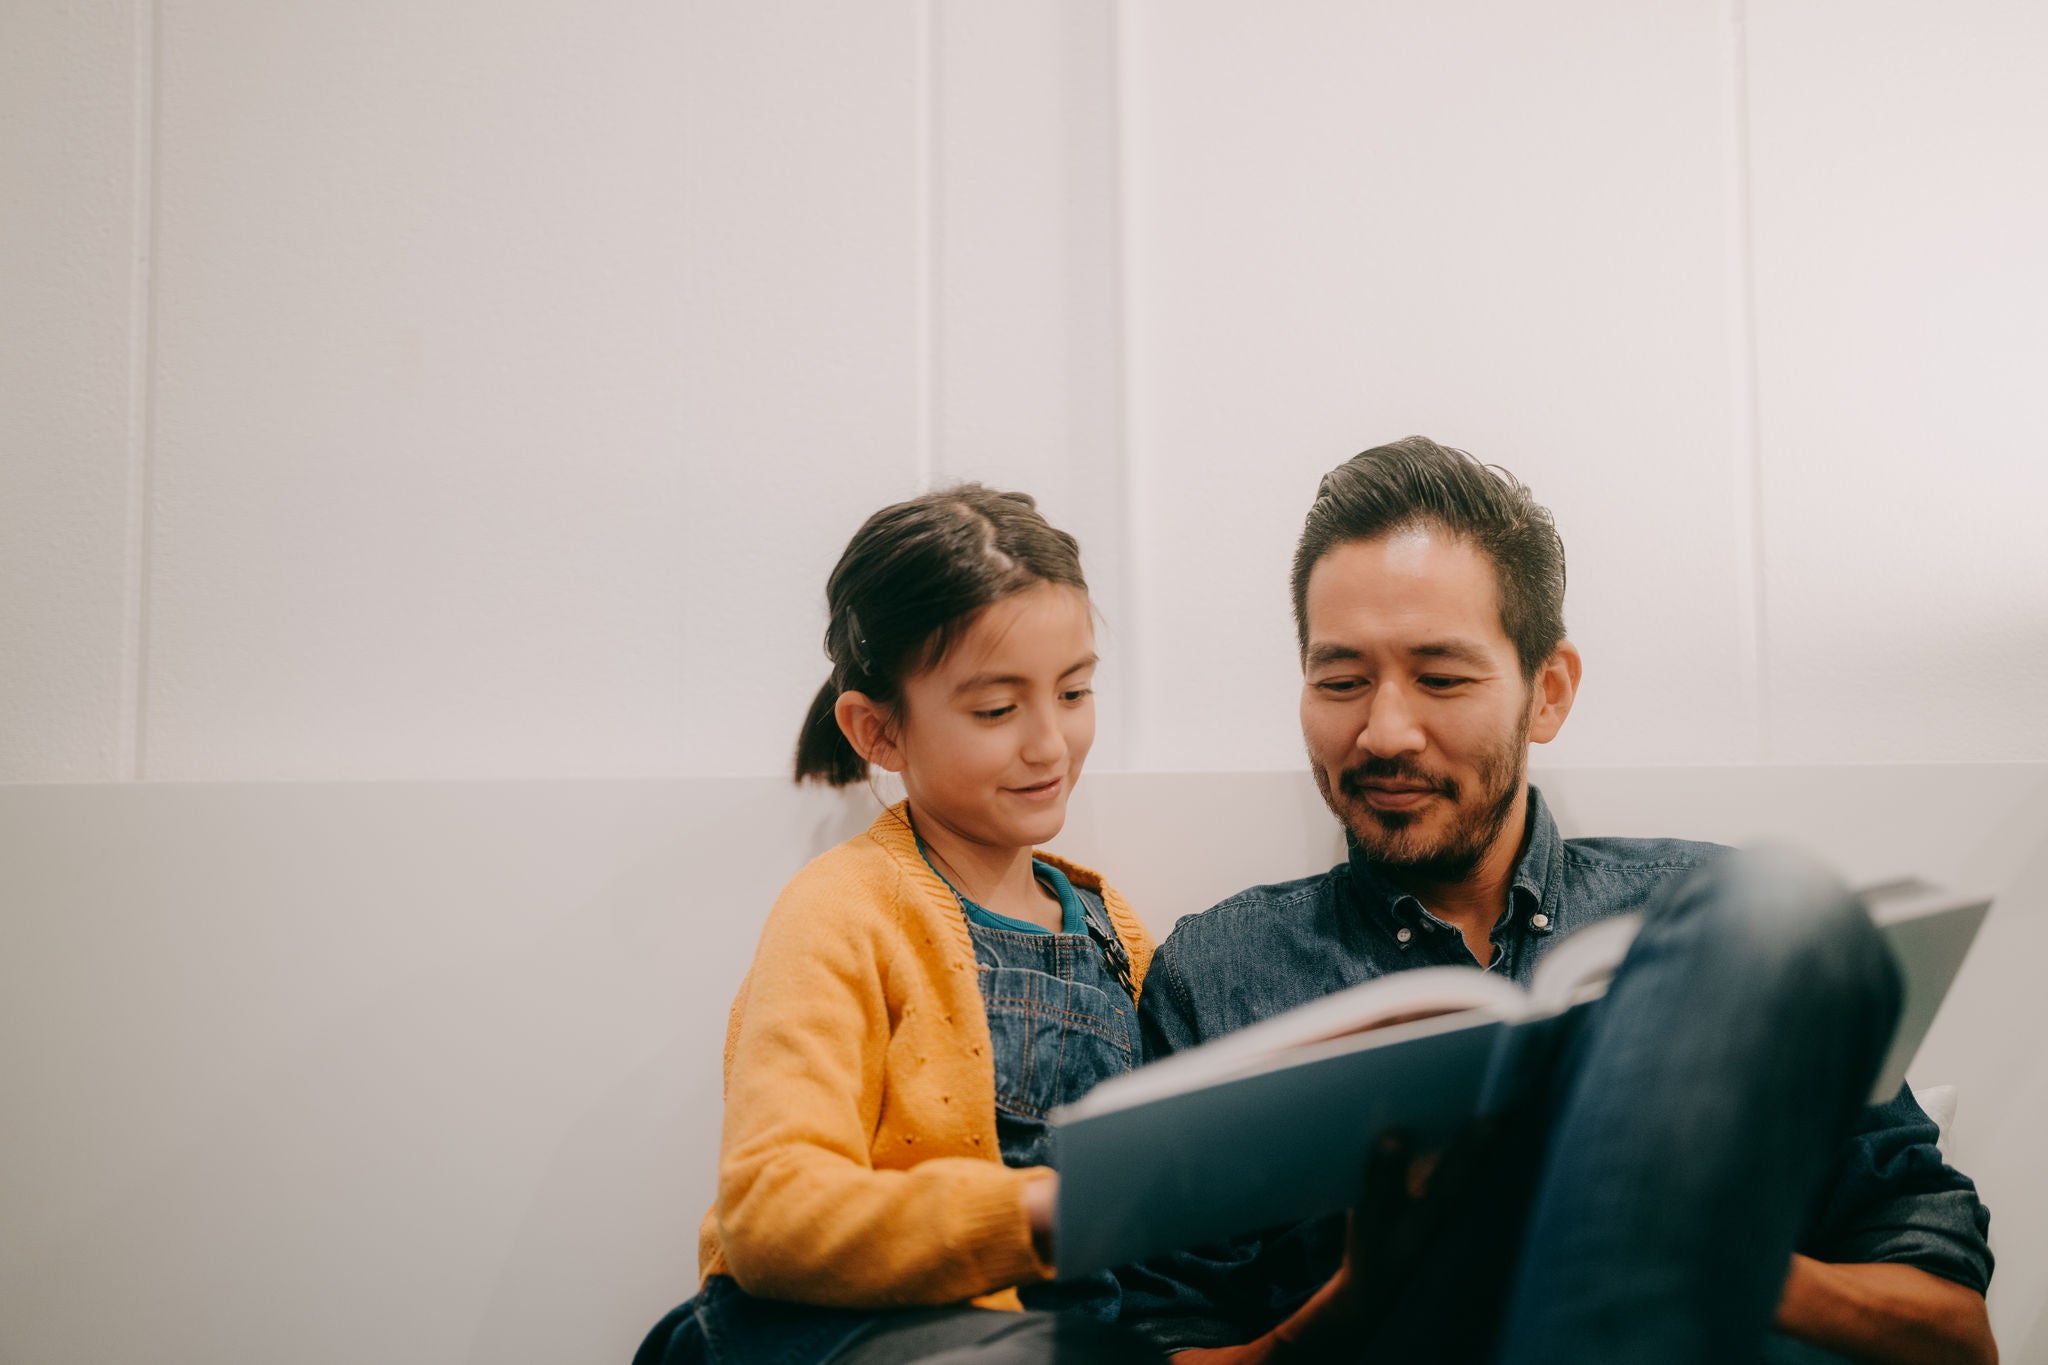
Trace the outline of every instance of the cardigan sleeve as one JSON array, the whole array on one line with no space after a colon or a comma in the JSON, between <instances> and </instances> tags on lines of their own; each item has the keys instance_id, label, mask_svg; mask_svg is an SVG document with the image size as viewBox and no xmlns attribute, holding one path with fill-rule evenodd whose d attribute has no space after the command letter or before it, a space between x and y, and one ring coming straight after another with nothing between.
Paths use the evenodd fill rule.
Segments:
<instances>
[{"instance_id":1,"label":"cardigan sleeve","mask_svg":"<svg viewBox=\"0 0 2048 1365\"><path fill-rule=\"evenodd\" d=\"M899 1169L875 1169L870 1151L880 1114L892 1012L885 984L889 942L881 917L858 892L823 899L792 884L771 913L731 1026L716 1217L726 1268L745 1291L762 1296L845 1308L945 1304L1051 1276L1034 1251L1022 1200L1023 1187L1048 1172L1007 1169L1000 1161L968 1156L936 1156Z\"/></svg>"}]
</instances>

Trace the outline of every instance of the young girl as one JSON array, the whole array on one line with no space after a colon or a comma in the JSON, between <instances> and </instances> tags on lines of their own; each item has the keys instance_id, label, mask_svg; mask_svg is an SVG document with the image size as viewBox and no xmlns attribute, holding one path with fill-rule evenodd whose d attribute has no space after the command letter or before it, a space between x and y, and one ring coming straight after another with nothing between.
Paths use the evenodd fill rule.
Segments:
<instances>
[{"instance_id":1,"label":"young girl","mask_svg":"<svg viewBox=\"0 0 2048 1365\"><path fill-rule=\"evenodd\" d=\"M883 509L858 530L829 579L826 648L833 670L803 722L794 773L840 786L868 781L872 764L900 776L908 799L798 872L775 903L729 1017L718 1197L700 1232L701 1291L650 1335L637 1361L896 1362L947 1352L946 1360L1155 1360L1145 1346L1107 1326L1119 1302L1114 1277L1050 1284L1054 1176L1048 1112L1138 1060L1136 1001L1153 944L1127 904L1095 873L1034 849L1057 834L1094 735L1092 614L1075 541L1040 517L1030 496L963 485ZM1058 1316L984 1310L1059 1309Z\"/></svg>"}]
</instances>

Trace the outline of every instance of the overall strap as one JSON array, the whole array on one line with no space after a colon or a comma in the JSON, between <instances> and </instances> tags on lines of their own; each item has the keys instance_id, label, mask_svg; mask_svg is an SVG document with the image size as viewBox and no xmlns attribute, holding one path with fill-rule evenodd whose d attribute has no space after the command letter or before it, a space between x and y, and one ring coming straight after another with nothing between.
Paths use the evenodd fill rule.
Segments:
<instances>
[{"instance_id":1,"label":"overall strap","mask_svg":"<svg viewBox=\"0 0 2048 1365\"><path fill-rule=\"evenodd\" d=\"M1102 952L1108 969L1130 997L1136 999L1137 989L1130 957L1109 919L1105 903L1099 893L1086 887L1075 886L1082 903L1084 921L1088 932Z\"/></svg>"}]
</instances>

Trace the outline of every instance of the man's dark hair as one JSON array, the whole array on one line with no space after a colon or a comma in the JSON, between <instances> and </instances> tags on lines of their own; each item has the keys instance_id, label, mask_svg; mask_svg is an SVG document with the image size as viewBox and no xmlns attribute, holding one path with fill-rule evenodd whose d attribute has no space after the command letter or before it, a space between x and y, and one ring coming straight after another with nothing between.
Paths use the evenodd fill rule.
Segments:
<instances>
[{"instance_id":1,"label":"man's dark hair","mask_svg":"<svg viewBox=\"0 0 2048 1365\"><path fill-rule=\"evenodd\" d=\"M1344 543L1374 540L1418 526L1435 526L1476 546L1494 565L1502 628L1514 645L1524 680L1532 679L1566 635L1562 611L1566 582L1564 550L1551 515L1511 473L1419 435L1363 451L1325 476L1307 516L1293 562L1292 593L1299 648L1306 654L1308 640L1305 597L1312 569L1323 556Z\"/></svg>"}]
</instances>

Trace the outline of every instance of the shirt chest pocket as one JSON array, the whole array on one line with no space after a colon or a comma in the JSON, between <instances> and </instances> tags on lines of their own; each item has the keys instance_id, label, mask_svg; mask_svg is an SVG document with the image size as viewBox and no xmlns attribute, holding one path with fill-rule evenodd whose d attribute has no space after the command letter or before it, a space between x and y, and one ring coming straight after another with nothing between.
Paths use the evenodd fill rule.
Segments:
<instances>
[{"instance_id":1,"label":"shirt chest pocket","mask_svg":"<svg viewBox=\"0 0 2048 1365\"><path fill-rule=\"evenodd\" d=\"M1132 1002L1092 985L1028 968L981 965L978 976L991 1036L997 1109L1041 1120L1056 1106L1077 1100L1101 1080L1130 1071L1134 1061Z\"/></svg>"}]
</instances>

